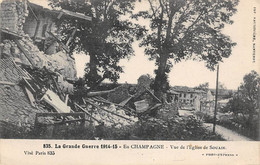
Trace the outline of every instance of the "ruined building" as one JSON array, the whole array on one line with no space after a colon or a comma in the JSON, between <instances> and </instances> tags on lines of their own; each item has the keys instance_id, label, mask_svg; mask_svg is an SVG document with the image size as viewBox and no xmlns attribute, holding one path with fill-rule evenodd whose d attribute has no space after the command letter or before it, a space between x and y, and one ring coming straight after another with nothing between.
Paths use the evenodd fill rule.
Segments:
<instances>
[{"instance_id":1,"label":"ruined building","mask_svg":"<svg viewBox=\"0 0 260 165\"><path fill-rule=\"evenodd\" d=\"M76 79L75 61L70 55L68 45L76 31L72 35L66 43L61 42L58 29L55 24L55 20L66 19L77 19L91 22L91 18L82 14L70 12L65 10L54 10L48 9L25 0L3 0L0 7L0 29L1 33L0 38L0 123L0 133L3 137L3 132L14 127L7 128L10 125L21 128L26 131L30 131L34 126L36 113L43 113L51 111L66 113L72 110L67 106L68 98L68 94L73 93L73 85L68 82Z\"/></svg>"},{"instance_id":2,"label":"ruined building","mask_svg":"<svg viewBox=\"0 0 260 165\"><path fill-rule=\"evenodd\" d=\"M61 40L61 36L58 28L55 22L70 19L87 22L91 23L92 19L86 15L61 9L61 10L48 9L25 0L4 0L1 4L0 52L0 135L4 138L20 138L19 133L26 135L25 138L67 138L71 138L70 130L77 136L79 132L84 133L84 128L89 126L94 129L97 126L113 127L117 128L135 123L138 119L132 115L133 109L125 107L121 105L113 103L101 97L95 97L97 92L89 93L85 87L79 88L76 76L75 62L69 49L70 42L73 41L77 29L72 29L72 32L65 42ZM32 133L34 136L28 136L25 132ZM84 95L78 95L79 90ZM75 127L79 131L75 134ZM100 93L107 93L105 90Z\"/></svg>"}]
</instances>

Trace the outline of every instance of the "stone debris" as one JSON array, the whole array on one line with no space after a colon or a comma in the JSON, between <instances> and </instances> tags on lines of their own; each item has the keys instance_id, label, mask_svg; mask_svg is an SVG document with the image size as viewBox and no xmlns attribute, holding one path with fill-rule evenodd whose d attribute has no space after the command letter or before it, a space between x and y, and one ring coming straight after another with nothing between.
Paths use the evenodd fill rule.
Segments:
<instances>
[{"instance_id":1,"label":"stone debris","mask_svg":"<svg viewBox=\"0 0 260 165\"><path fill-rule=\"evenodd\" d=\"M21 73L21 70L17 69L17 68L11 60L12 59L0 59L0 77L1 81L11 82L15 85L0 84L0 111L1 109L0 121L4 121L14 125L30 129L32 129L34 124L35 118L36 113L45 112L47 111L44 108L40 106L36 108L32 106L26 93L23 88L19 84L19 83L25 75Z\"/></svg>"},{"instance_id":2,"label":"stone debris","mask_svg":"<svg viewBox=\"0 0 260 165\"><path fill-rule=\"evenodd\" d=\"M23 48L28 58L25 55L19 48L17 44L13 41L9 40L5 40L3 41L2 52L2 58L16 58L20 59L22 63L28 65L32 65L35 67L40 68L44 68L44 67L54 72L58 72L59 73L65 77L71 79L76 79L75 61L72 59L65 53L61 51L55 54L49 55L45 54L41 51L34 45L32 40L23 38L22 40L18 40L18 41ZM28 60L29 57L30 61Z\"/></svg>"},{"instance_id":3,"label":"stone debris","mask_svg":"<svg viewBox=\"0 0 260 165\"><path fill-rule=\"evenodd\" d=\"M77 83L75 62L70 53L67 44L62 43L55 27L44 32L43 23L39 24L40 32L33 28L33 20L37 19L41 21L55 24L54 19L60 19L66 16L57 18L40 15L37 10L31 11L30 7L46 12L53 12L49 9L45 9L37 5L21 0L5 0L1 3L0 28L1 33L0 54L0 107L1 113L0 118L0 122L8 122L15 126L24 127L28 130L32 130L36 121L46 125L80 123L84 127L85 121L95 126L102 125L106 127L119 128L136 123L141 115L154 113L162 106L161 101L155 96L150 88L153 81L149 75L142 75L138 80L138 85L125 84L109 91L89 91L84 87L75 89L75 83ZM76 17L90 22L91 18L80 14L62 10L62 14L72 18ZM84 97L80 95L75 97L75 91L82 90ZM106 95L107 99L100 97L100 95ZM60 13L55 10L55 14ZM73 36L70 36L71 41ZM0 133L2 132L0 126Z\"/></svg>"},{"instance_id":4,"label":"stone debris","mask_svg":"<svg viewBox=\"0 0 260 165\"><path fill-rule=\"evenodd\" d=\"M20 0L2 0L0 8L0 30L1 34L0 53L0 107L1 113L0 120L17 126L26 128L26 130L33 130L36 113L62 112L71 113L71 108L67 105L68 101L68 94L73 94L73 84L68 83L67 79L74 80L76 79L76 75L75 62L68 53L61 50L56 51L51 54L45 54L38 42L33 36L34 34L25 32L34 32L32 24L26 24L31 18L35 19L32 15L32 11L29 12L28 1ZM35 22L31 20L30 22Z\"/></svg>"},{"instance_id":5,"label":"stone debris","mask_svg":"<svg viewBox=\"0 0 260 165\"><path fill-rule=\"evenodd\" d=\"M57 82L59 87L63 93L66 93L73 94L74 90L74 88L73 84L71 84L66 81L62 75L58 75Z\"/></svg>"},{"instance_id":6,"label":"stone debris","mask_svg":"<svg viewBox=\"0 0 260 165\"><path fill-rule=\"evenodd\" d=\"M161 106L161 101L154 95L152 90L150 89L151 83L152 85L153 79L148 75L143 75L138 78L138 84L136 85L128 84L124 84L116 88L115 88L114 92L109 93L107 97L108 100L116 104L117 104L134 109L136 113L142 114L142 113L146 114L146 111L149 111L155 107L158 108L159 106L158 107L159 103Z\"/></svg>"},{"instance_id":7,"label":"stone debris","mask_svg":"<svg viewBox=\"0 0 260 165\"><path fill-rule=\"evenodd\" d=\"M111 106L101 106L108 111L101 110L103 109L95 108L92 113L93 117L94 117L98 120L103 122L105 127L112 127L119 128L123 126L130 125L131 125L138 121L138 118L133 116L130 116L126 115L125 110L121 109L117 109L114 104L109 105ZM97 126L100 124L96 121L95 120L93 124ZM93 108L90 104L88 107L88 109L92 109ZM127 119L120 117L123 116L129 119L128 121ZM114 113L121 115L119 116L118 116L113 114Z\"/></svg>"},{"instance_id":8,"label":"stone debris","mask_svg":"<svg viewBox=\"0 0 260 165\"><path fill-rule=\"evenodd\" d=\"M144 88L141 93L140 91L137 92L132 96L126 100L124 101L124 105L129 107L135 109L136 113L140 114L146 114L151 112L151 110L155 110L160 106L158 105L162 105L160 100L153 94L153 92L146 88Z\"/></svg>"}]
</instances>

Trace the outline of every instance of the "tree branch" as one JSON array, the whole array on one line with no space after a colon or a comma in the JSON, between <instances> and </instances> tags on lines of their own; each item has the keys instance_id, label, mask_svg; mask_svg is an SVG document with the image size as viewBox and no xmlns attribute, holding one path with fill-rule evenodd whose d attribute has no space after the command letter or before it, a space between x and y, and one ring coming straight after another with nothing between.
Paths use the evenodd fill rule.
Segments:
<instances>
[{"instance_id":1,"label":"tree branch","mask_svg":"<svg viewBox=\"0 0 260 165\"><path fill-rule=\"evenodd\" d=\"M157 41L159 52L160 52L159 55L161 55L161 39L162 25L163 15L164 15L163 11L163 7L164 6L160 5L161 9L160 19L158 20L160 20L157 30ZM159 0L160 2L162 1L160 0Z\"/></svg>"},{"instance_id":2,"label":"tree branch","mask_svg":"<svg viewBox=\"0 0 260 165\"><path fill-rule=\"evenodd\" d=\"M156 13L152 4L151 0L148 0L148 1L150 5L151 11L152 9L153 14L152 14L155 19L156 17Z\"/></svg>"}]
</instances>

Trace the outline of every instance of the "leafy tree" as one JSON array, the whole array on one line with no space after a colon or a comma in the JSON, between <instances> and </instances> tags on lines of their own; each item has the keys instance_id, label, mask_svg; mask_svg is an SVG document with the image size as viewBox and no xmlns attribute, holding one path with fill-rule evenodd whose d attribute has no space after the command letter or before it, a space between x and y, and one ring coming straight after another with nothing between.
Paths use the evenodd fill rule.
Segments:
<instances>
[{"instance_id":1,"label":"leafy tree","mask_svg":"<svg viewBox=\"0 0 260 165\"><path fill-rule=\"evenodd\" d=\"M134 7L134 0L92 0L88 1L84 0L77 0L73 1L69 0L51 0L50 6L57 7L75 12L82 13L93 18L91 22L85 21L81 21L77 19L63 20L58 23L61 28L62 37L65 42L73 32L75 28L77 29L74 41L69 45L70 51L83 52L90 56L90 61L87 65L85 71L85 82L92 88L102 81L107 78L115 83L119 77L119 73L123 72L122 67L118 65L120 59L126 58L130 58L134 52L132 46L134 35L138 38L145 30L138 25L130 22L130 21L121 19L122 15L131 14Z\"/></svg>"},{"instance_id":2,"label":"leafy tree","mask_svg":"<svg viewBox=\"0 0 260 165\"><path fill-rule=\"evenodd\" d=\"M251 73L245 75L243 79L243 83L241 84L237 93L228 103L225 109L232 112L237 116L239 112L243 117L246 124L248 128L251 128L253 124L254 125L253 121L254 115L259 115L259 98L260 78L259 74L255 71L251 71Z\"/></svg>"},{"instance_id":3,"label":"leafy tree","mask_svg":"<svg viewBox=\"0 0 260 165\"><path fill-rule=\"evenodd\" d=\"M155 80L155 94L161 98L167 87L167 78L173 64L170 59L177 63L184 59L193 59L206 61L206 65L208 68L213 70L215 65L224 58L230 57L232 47L235 45L228 36L224 35L221 31L224 27L225 24L232 24L233 22L230 18L236 11L236 7L239 0L189 0L185 1L181 0L148 0L150 6L149 10L141 11L132 17L138 19L138 18L150 19L150 31L141 41L140 46L145 47L145 53L150 56L150 60L156 60L156 64L158 67L155 71L156 75Z\"/></svg>"},{"instance_id":4,"label":"leafy tree","mask_svg":"<svg viewBox=\"0 0 260 165\"><path fill-rule=\"evenodd\" d=\"M246 104L243 99L236 94L237 95L233 95L235 96L231 98L227 104L223 109L223 112L233 112L235 116L239 116L238 115L240 112L243 116L244 120L246 120L247 119L245 115L248 113L244 110L247 109L246 106Z\"/></svg>"},{"instance_id":5,"label":"leafy tree","mask_svg":"<svg viewBox=\"0 0 260 165\"><path fill-rule=\"evenodd\" d=\"M259 111L259 102L258 102L260 82L260 78L259 74L255 71L250 71L252 72L244 76L243 80L244 82L240 85L238 94L240 95L244 102L247 107L248 108L244 109L249 115L249 121L251 121L253 117L253 116L256 112L257 108Z\"/></svg>"}]
</instances>

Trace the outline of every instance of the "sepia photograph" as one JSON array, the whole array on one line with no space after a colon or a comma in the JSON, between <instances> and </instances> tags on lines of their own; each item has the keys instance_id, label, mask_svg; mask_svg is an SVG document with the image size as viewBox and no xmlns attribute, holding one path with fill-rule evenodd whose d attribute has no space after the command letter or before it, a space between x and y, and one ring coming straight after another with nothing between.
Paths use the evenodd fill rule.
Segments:
<instances>
[{"instance_id":1,"label":"sepia photograph","mask_svg":"<svg viewBox=\"0 0 260 165\"><path fill-rule=\"evenodd\" d=\"M0 0L0 164L7 165L19 164L34 165L57 164L74 164L81 165L90 164L123 165L138 164L147 165L198 164L213 165L217 164L260 165L260 150L259 146L260 136L260 94L259 21L260 0L230 0Z\"/></svg>"},{"instance_id":2,"label":"sepia photograph","mask_svg":"<svg viewBox=\"0 0 260 165\"><path fill-rule=\"evenodd\" d=\"M259 141L260 109L260 91L259 44L257 36L259 32L257 13L260 1L231 0L72 0L1 0L0 17L0 135L0 139L36 139L73 140L96 140L179 141Z\"/></svg>"}]
</instances>

